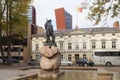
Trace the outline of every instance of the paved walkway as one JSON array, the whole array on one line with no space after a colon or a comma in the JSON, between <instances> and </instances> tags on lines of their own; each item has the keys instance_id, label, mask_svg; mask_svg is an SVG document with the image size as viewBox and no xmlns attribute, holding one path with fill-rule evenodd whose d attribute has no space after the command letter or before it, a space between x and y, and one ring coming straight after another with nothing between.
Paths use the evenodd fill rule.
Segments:
<instances>
[{"instance_id":1,"label":"paved walkway","mask_svg":"<svg viewBox=\"0 0 120 80\"><path fill-rule=\"evenodd\" d=\"M27 67L29 66L24 65L14 64L10 66L6 65L0 65L0 80L10 80L10 78L15 78L13 77L24 75L31 74L34 73L32 74L37 73L40 71L38 69L34 69L33 71L33 69L21 70L19 70Z\"/></svg>"},{"instance_id":2,"label":"paved walkway","mask_svg":"<svg viewBox=\"0 0 120 80\"><path fill-rule=\"evenodd\" d=\"M32 70L34 69L27 70L23 70L13 69L0 69L0 80L10 80L10 78L13 78L17 76L26 75L30 74L39 73L39 70L37 69Z\"/></svg>"},{"instance_id":3,"label":"paved walkway","mask_svg":"<svg viewBox=\"0 0 120 80\"><path fill-rule=\"evenodd\" d=\"M0 80L10 80L10 78L13 78L17 76L25 75L39 73L40 70L36 69L31 69L21 70L19 69L24 68L27 66L23 66L15 65L13 66L0 66ZM107 72L111 70L116 71L114 72L119 72L118 74L115 74L119 76L120 75L120 71L120 67L90 67L94 69L95 68L99 68L100 71L102 69L103 72L103 69L107 70ZM69 68L83 68L85 67L80 67L70 66L72 67L68 67ZM67 67L66 67L63 66L61 69L64 68L65 69L66 68L67 70ZM113 79L116 80L120 80L120 78L116 78L118 79ZM86 66L85 68L87 68Z\"/></svg>"}]
</instances>

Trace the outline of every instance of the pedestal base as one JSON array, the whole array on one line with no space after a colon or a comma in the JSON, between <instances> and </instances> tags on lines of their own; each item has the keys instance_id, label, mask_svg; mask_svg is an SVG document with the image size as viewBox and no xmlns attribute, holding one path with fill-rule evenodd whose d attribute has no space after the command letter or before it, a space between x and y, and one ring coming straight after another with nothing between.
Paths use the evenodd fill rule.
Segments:
<instances>
[{"instance_id":1,"label":"pedestal base","mask_svg":"<svg viewBox=\"0 0 120 80\"><path fill-rule=\"evenodd\" d=\"M41 73L37 76L40 78L47 78L51 77L49 78L53 77L51 78L56 78L60 77L64 75L64 72L58 72L52 73L54 72L50 73L52 72L48 72L44 73Z\"/></svg>"},{"instance_id":2,"label":"pedestal base","mask_svg":"<svg viewBox=\"0 0 120 80\"><path fill-rule=\"evenodd\" d=\"M45 69L40 69L40 74L54 74L59 73L59 69L47 69L49 70Z\"/></svg>"}]
</instances>

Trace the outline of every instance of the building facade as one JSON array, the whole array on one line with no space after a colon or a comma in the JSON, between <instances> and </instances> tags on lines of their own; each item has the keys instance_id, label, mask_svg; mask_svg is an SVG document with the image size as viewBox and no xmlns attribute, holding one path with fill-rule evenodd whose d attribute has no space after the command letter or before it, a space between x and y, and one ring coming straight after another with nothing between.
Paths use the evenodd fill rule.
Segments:
<instances>
[{"instance_id":1,"label":"building facade","mask_svg":"<svg viewBox=\"0 0 120 80\"><path fill-rule=\"evenodd\" d=\"M28 9L28 13L26 14L25 14L28 18L28 29L24 28L26 29L23 30L28 32L28 35L23 39L23 37L21 35L17 34L12 34L11 39L12 39L11 43L10 56L12 58L18 59L24 61L25 62L29 62L27 61L31 59L31 35L33 34L37 34L38 31L36 31L40 29L37 29L36 22L36 12L35 7L30 4ZM5 43L3 47L4 51L4 57L7 58L8 54L8 46L6 46L7 44L6 39L7 41L7 37L2 37L6 40L4 41ZM2 55L0 52L0 60ZM3 32L3 35L5 35L5 32ZM21 40L22 38L23 40Z\"/></svg>"},{"instance_id":2,"label":"building facade","mask_svg":"<svg viewBox=\"0 0 120 80\"><path fill-rule=\"evenodd\" d=\"M55 9L55 14L56 20L57 30L63 30L68 29L72 29L72 15L66 11L65 10L64 8L58 8L60 9Z\"/></svg>"},{"instance_id":3,"label":"building facade","mask_svg":"<svg viewBox=\"0 0 120 80\"><path fill-rule=\"evenodd\" d=\"M108 50L106 51L113 50L120 50L120 29L105 27L102 27L98 28L89 28L75 29L69 30L55 31L57 47L61 50L60 51L62 54L61 58L72 61L74 61L85 56L90 60L92 60L93 59L94 51L98 50L102 51L103 50ZM32 35L32 54L34 59L36 59L39 54L40 54L40 50L44 44L46 39L45 38L45 34L41 34L43 35Z\"/></svg>"}]
</instances>

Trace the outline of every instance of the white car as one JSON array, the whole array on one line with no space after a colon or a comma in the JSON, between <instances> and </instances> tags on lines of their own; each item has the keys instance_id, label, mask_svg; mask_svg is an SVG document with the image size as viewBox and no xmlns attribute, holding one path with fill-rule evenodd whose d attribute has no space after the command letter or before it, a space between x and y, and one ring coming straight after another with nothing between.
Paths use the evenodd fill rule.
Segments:
<instances>
[{"instance_id":1,"label":"white car","mask_svg":"<svg viewBox=\"0 0 120 80\"><path fill-rule=\"evenodd\" d=\"M61 60L61 65L65 65L68 66L66 65L70 66L73 65L73 62L66 60Z\"/></svg>"}]
</instances>

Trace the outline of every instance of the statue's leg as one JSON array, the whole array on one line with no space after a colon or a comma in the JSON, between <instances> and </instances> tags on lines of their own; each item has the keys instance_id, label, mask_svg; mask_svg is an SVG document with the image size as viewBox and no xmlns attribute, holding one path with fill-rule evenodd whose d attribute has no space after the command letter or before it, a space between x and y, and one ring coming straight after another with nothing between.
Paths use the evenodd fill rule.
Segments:
<instances>
[{"instance_id":1,"label":"statue's leg","mask_svg":"<svg viewBox=\"0 0 120 80\"><path fill-rule=\"evenodd\" d=\"M52 42L54 46L57 46L55 42L55 36L53 32L52 35Z\"/></svg>"},{"instance_id":2,"label":"statue's leg","mask_svg":"<svg viewBox=\"0 0 120 80\"><path fill-rule=\"evenodd\" d=\"M55 42L55 36L52 32L51 36L52 38L52 42Z\"/></svg>"},{"instance_id":3,"label":"statue's leg","mask_svg":"<svg viewBox=\"0 0 120 80\"><path fill-rule=\"evenodd\" d=\"M46 43L50 43L50 36L48 34L47 37Z\"/></svg>"}]
</instances>

